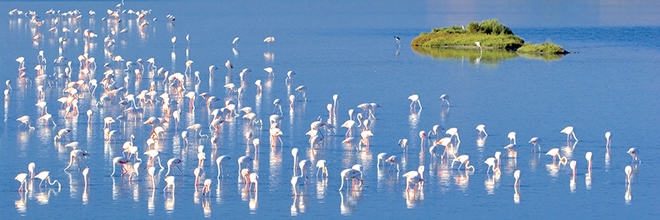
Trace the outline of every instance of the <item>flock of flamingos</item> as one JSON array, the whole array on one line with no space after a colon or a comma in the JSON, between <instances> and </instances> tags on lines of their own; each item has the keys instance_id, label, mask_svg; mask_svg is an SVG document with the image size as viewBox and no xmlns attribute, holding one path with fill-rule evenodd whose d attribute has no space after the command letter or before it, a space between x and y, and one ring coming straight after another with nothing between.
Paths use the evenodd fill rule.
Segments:
<instances>
[{"instance_id":1,"label":"flock of flamingos","mask_svg":"<svg viewBox=\"0 0 660 220\"><path fill-rule=\"evenodd\" d=\"M256 136L267 129L269 138L266 142L273 151L282 150L283 146L281 125L283 117L282 104L292 109L299 103L307 101L306 86L292 86L295 72L288 71L286 81L288 95L285 101L276 98L266 109L273 109L266 122L261 121L260 111L243 105L246 89L254 90L256 106L260 110L261 94L274 85L272 67L263 68L269 76L263 80L250 81L248 76L252 71L248 68L241 70L237 79L232 72L234 68L229 59L225 64L227 75L224 79L223 92L199 92L197 85L208 78L209 88L223 82L215 79L218 68L212 65L208 67L208 75L203 76L194 68L192 59L187 61L184 72L171 72L157 64L154 58L126 60L112 51L123 34L130 31L120 20L134 20L141 35L147 35L146 29L158 21L150 16L150 10L125 10L120 3L116 9L108 9L101 19L108 32L107 36L99 36L92 30L79 28L84 14L76 10L67 12L50 10L41 15L33 11L10 10L11 19L24 19L31 31L34 44L39 47L51 34L59 46L59 55L51 65L47 61L46 52L40 50L36 56L17 57L18 71L16 81L6 81L5 108L9 108L13 92L12 85L16 84L36 91L38 116L26 115L16 118L19 132L29 132L46 127L59 121L68 122L53 137L54 145L69 152L69 161L67 167L51 168L78 172L83 176L85 192L89 186L89 174L94 171L100 175L121 176L122 181L132 182L139 178L148 182L152 191L158 188L166 194L175 195L177 178L192 173L195 178L195 192L208 197L213 186L232 174L224 168L228 163L238 164L238 181L248 193L258 194L259 174L253 164L259 161L258 155L263 141ZM439 163L466 173L483 167L493 183L501 176L500 164L501 158L517 158L518 148L515 131L508 134L510 142L503 150L481 162L471 161L470 156L459 152L460 141L458 129L435 126L428 132L420 131L421 151L427 151L432 157L432 165ZM333 95L333 102L327 105L328 118L311 121L309 132L309 150L319 150L326 146L325 140L332 136L346 136L342 143L348 145L347 150L370 151L370 138L375 135L371 129L377 118L378 103L364 103L349 111L349 119L341 124L337 123L338 95ZM324 159L299 159L298 148L291 148L291 154L294 158L294 167L291 182L294 197L303 194L310 178L323 179L338 177L342 180L339 191L359 191L371 181L363 175L363 168L360 163L329 175ZM96 123L91 119L98 114L103 115L103 136L112 153L112 173L100 174L102 168L88 166L85 160L90 154L69 135L73 130L67 126L85 116L89 132ZM246 156L217 155L217 149L221 147L221 134L225 123L241 121L243 125L241 134L245 141ZM61 188L63 184L52 178L49 171L36 172L38 165L32 162L27 165L27 172L20 172L15 178L20 184L17 190L22 192L51 187ZM572 126L560 130L567 136L567 147L548 149L545 154L550 156L556 168L567 163L573 171L572 185L576 177L576 161L567 159L578 140ZM161 158L168 139L179 143L183 140L185 148L180 155L185 155L190 148L198 166L193 170L182 170L180 165L186 157ZM415 170L405 172L406 196L413 200L423 190L425 166L421 165ZM397 153L388 152L377 154L378 169L398 173L401 169L402 157ZM73 39L84 41L84 52L77 57L78 62L62 56L62 52L70 45ZM632 148L628 150L633 162L624 169L629 190L632 176L639 162L636 149ZM152 128L145 143L134 143L136 130L143 126ZM514 170L514 201L519 202L518 188L524 175L518 170ZM91 54L101 46L107 63L100 66ZM422 108L419 96L410 95L410 108L413 113ZM483 143L488 135L484 124L476 126L478 137L477 143ZM541 151L541 138L534 137L529 142L532 151ZM60 106L48 108L47 97L59 96ZM587 152L585 156L588 166L585 178L590 179L592 152ZM439 98L443 109L450 109L448 97L444 94ZM165 22L173 26L177 18L168 14ZM610 148L610 132L605 134L608 157ZM407 139L401 139L399 144L407 154ZM140 90L142 80L148 81L149 89ZM275 41L275 37L268 37L263 40L268 45ZM98 15L93 11L89 11L90 22ZM80 115L79 106L91 107ZM59 115L52 115L48 109L58 109ZM216 165L209 167L206 163L207 158ZM174 36L171 41L174 48L178 42ZM236 48L239 42L238 36L232 43ZM140 175L140 170L146 170L147 176ZM216 173L211 173L211 168L217 168ZM190 45L190 35L185 39ZM158 170L165 172L163 178ZM178 137L167 137L173 133ZM162 178L165 184L159 184Z\"/></svg>"}]
</instances>

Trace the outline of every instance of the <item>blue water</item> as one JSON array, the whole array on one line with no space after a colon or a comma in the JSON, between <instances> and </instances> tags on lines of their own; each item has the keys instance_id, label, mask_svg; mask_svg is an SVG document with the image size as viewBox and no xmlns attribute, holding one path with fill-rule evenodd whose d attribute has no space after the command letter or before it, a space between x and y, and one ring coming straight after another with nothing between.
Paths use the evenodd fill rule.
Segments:
<instances>
[{"instance_id":1,"label":"blue water","mask_svg":"<svg viewBox=\"0 0 660 220\"><path fill-rule=\"evenodd\" d=\"M131 184L126 177L110 177L113 157L120 156L124 141L133 133L141 155L152 128L139 122L112 125L122 133L116 141L103 141L103 117L118 117L122 111L116 103L97 105L102 89L80 99L80 116L67 119L57 100L62 94L63 80L51 79L43 82L48 108L58 127L35 121L40 115L37 103L36 58L39 50L44 50L49 75L54 75L53 60L59 56L57 39L65 33L50 33L51 21L37 29L44 37L34 45L29 18L4 15L0 60L0 81L11 80L13 89L4 107L0 153L6 158L0 162L1 212L11 217L43 218L48 214L60 218L156 217L163 218L241 217L280 218L292 216L313 217L423 218L435 216L481 218L512 216L519 218L652 218L659 215L655 183L660 178L653 169L660 153L654 146L659 138L658 94L657 59L660 55L658 3L640 1L627 3L582 2L524 3L502 1L440 2L277 2L246 1L236 2L127 1L121 9L150 10L149 23L141 34L134 15L125 14L120 26L128 31L118 35L111 52L128 60L155 58L156 65L172 72L185 72L185 60L193 60L192 71L200 71L201 84L186 84L186 90L226 97L224 62L230 60L234 67L230 81L240 86L238 74L243 68L251 68L240 107L250 106L265 125L252 133L262 141L259 153L246 152L243 119L222 124L217 151L213 154L210 139L204 137L186 147L179 133L190 124L202 123L202 133L210 135L208 109L199 101L192 117L188 113L188 99L178 100L183 114L178 129L171 123L161 141L163 163L174 156L182 159L183 176L177 176L175 194L163 193L165 172L160 173L153 193L145 170ZM440 26L460 25L495 17L527 41L534 43L552 41L575 53L550 61L517 57L489 64L468 58L436 59L414 52L409 45L414 36ZM117 71L117 86L124 86L123 74L103 49L103 39L111 30L101 18L107 17L106 8L114 9L117 2L46 2L3 2L0 11L35 10L43 20L48 20L47 9L66 11L77 9L83 14L74 27L93 30L99 37L93 40L97 47L89 52L99 67L93 77L101 81L105 62ZM446 128L457 127L461 138L459 154L468 154L476 170L468 173L432 160L427 145L421 153L419 131L428 131L436 124ZM342 143L346 129L338 127L348 118L347 110L369 101L383 106L377 109L369 151L357 151L358 131L350 147ZM300 159L327 160L330 176L327 183L311 177L303 196L292 196L293 147L300 149ZM53 138L61 128L71 128L70 141L79 141L81 149L89 151L90 184L86 190L79 170L62 171L69 161L65 139L54 145ZM335 93L339 96L335 135L326 136L321 148L311 152L306 132L317 117L328 118L326 107ZM18 193L14 175L26 171L28 162L36 162L36 171L50 170L52 178L62 182L62 191L35 188L26 194ZM566 146L566 136L559 131L570 124L579 140L568 160L577 160L577 174L575 187L570 186L572 172L568 165L560 165L556 172L551 169L552 158L543 154L550 148ZM502 176L491 186L484 161L509 143L508 132L516 131L519 148L518 159L502 159ZM258 193L243 190L243 183L237 183L238 157L247 154L257 158L252 165L260 177ZM268 121L275 98L283 101L282 131L284 147L268 148ZM197 166L196 145L204 145L206 178L214 180L210 196L195 194L193 170ZM339 193L340 171L359 162L364 168L364 189ZM425 185L416 197L407 201L403 174L421 165L426 165ZM71 32L61 55L72 61L73 79L78 80L78 56L84 52L82 35ZM387 152L405 159L400 173L378 169L376 154ZM627 187L624 167L631 164L628 148L637 147L641 163L636 166L630 189L630 199L625 198ZM218 186L215 158L224 154L230 155L229 174ZM297 101L291 111L286 97L299 85L307 86L307 102ZM148 88L152 80L146 76L138 84L132 75L127 91L133 95ZM420 113L410 113L408 95L418 94L424 108ZM29 83L18 78L16 57L24 55ZM485 124L489 135L483 147L477 146L477 124ZM587 163L584 156L587 151L594 152L591 185L586 184ZM521 170L520 201L514 201L514 170ZM20 127L16 119L24 114L33 118L33 132ZM542 138L542 153L533 155L528 139L535 136ZM604 132L612 132L611 156L606 161ZM144 121L151 116L163 117L160 108L145 107ZM254 80L264 81L263 95L257 100ZM408 152L405 156L396 141L408 138ZM214 80L209 84L208 65L218 66ZM286 71L296 72L289 89L285 83ZM440 94L447 94L452 107L441 106ZM274 78L269 82L264 67L274 68ZM234 54L231 42L237 35L241 39ZM155 79L159 94L165 90L160 78ZM95 113L89 125L85 113L90 108ZM262 40L271 35L277 40L269 45ZM94 9L98 15L91 21L87 11ZM401 48L394 42L393 35L402 37ZM168 13L177 17L173 24L165 17ZM170 40L173 35L178 39L174 48ZM190 34L190 47L184 39Z\"/></svg>"}]
</instances>

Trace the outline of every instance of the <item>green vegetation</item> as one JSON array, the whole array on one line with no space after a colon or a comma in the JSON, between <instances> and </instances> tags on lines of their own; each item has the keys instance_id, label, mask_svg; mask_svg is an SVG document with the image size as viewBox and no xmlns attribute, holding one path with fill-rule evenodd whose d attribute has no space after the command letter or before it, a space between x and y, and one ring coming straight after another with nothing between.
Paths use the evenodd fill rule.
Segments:
<instances>
[{"instance_id":1,"label":"green vegetation","mask_svg":"<svg viewBox=\"0 0 660 220\"><path fill-rule=\"evenodd\" d=\"M560 46L550 43L533 44L525 43L523 39L514 35L511 29L505 26L494 19L479 22L471 22L465 27L454 26L434 29L428 33L422 33L412 41L412 49L418 53L436 58L445 59L467 59L471 62L488 63L494 64L506 59L513 58L520 56L531 59L552 60L560 59L564 55L569 53Z\"/></svg>"},{"instance_id":2,"label":"green vegetation","mask_svg":"<svg viewBox=\"0 0 660 220\"><path fill-rule=\"evenodd\" d=\"M563 48L555 44L546 42L547 43L535 44L525 44L517 50L517 52L522 53L551 54L565 54L568 52Z\"/></svg>"},{"instance_id":3,"label":"green vegetation","mask_svg":"<svg viewBox=\"0 0 660 220\"><path fill-rule=\"evenodd\" d=\"M546 61L550 61L557 60L561 59L564 55L565 54L547 54L529 53L518 53L519 56L522 57L529 59L541 60Z\"/></svg>"},{"instance_id":4,"label":"green vegetation","mask_svg":"<svg viewBox=\"0 0 660 220\"><path fill-rule=\"evenodd\" d=\"M503 25L496 20L487 20L480 23L472 22L466 28L455 26L444 28L438 28L434 29L429 33L422 33L412 41L412 47L419 47L446 48L448 47L459 48L476 48L475 42L480 42L482 49L495 49L516 50L524 44L524 40L514 35L510 28Z\"/></svg>"},{"instance_id":5,"label":"green vegetation","mask_svg":"<svg viewBox=\"0 0 660 220\"><path fill-rule=\"evenodd\" d=\"M459 49L444 49L424 47L413 47L412 49L416 52L423 55L427 55L435 59L467 60L469 63L473 63L490 64L494 65L498 63L507 59L515 58L520 55L516 53L503 50L486 50L480 51L476 49L467 50Z\"/></svg>"}]
</instances>

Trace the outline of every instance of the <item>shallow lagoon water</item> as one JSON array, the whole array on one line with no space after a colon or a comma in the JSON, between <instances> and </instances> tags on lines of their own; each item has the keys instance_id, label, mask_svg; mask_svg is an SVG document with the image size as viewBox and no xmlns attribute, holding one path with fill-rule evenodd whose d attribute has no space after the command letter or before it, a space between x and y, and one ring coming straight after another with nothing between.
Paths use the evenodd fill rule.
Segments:
<instances>
[{"instance_id":1,"label":"shallow lagoon water","mask_svg":"<svg viewBox=\"0 0 660 220\"><path fill-rule=\"evenodd\" d=\"M41 218L47 214L63 218L85 216L92 218L113 217L237 217L245 216L266 217L407 217L422 218L433 216L484 218L491 216L513 216L525 218L604 217L608 216L646 218L658 215L655 164L659 153L654 147L658 139L658 78L655 74L659 52L657 14L657 4L566 3L557 6L525 4L507 9L518 13L502 12L500 4L482 2L452 3L389 3L371 2L309 3L297 2L285 4L256 2L228 3L194 2L198 7L188 7L182 2L126 2L124 9L153 9L150 17L159 19L149 24L141 35L134 19L124 19L128 32L119 36L113 52L128 60L155 58L156 64L174 72L184 72L186 59L194 60L193 69L201 72L202 82L197 86L187 85L187 89L225 97L224 62L229 59L234 66L232 82L238 83L238 72L243 68L252 68L241 105L253 107L266 126L253 134L264 142L258 154L259 194L245 193L237 182L237 157L245 154L244 121L224 122L216 157L223 154L232 155L232 162L226 168L232 172L217 189L215 164L206 160L207 177L214 181L210 198L194 195L192 170L197 166L195 147L185 148L179 134L183 127L194 123L209 124L208 111L198 102L194 122L183 116L178 131L170 125L163 141L163 161L175 156L183 159L184 177L178 176L175 197L163 193L164 182L161 177L153 194L143 173L132 185L118 177L110 178L112 158L121 154L121 146L130 132L136 135L135 144L143 151L151 126L128 124L118 142L103 142L103 117L118 117L120 110L115 106L98 106L87 96L81 104L78 120L65 119L64 111L58 108L62 85L46 86L48 109L54 116L57 127L37 125L34 131L17 130L19 115L38 116L36 84L18 82L15 58L24 55L29 76L34 77L37 51L44 50L52 74L52 62L58 55L57 38L42 26L43 41L34 46L27 20L5 16L2 47L5 52L0 55L1 80L11 80L14 88L5 107L5 120L2 126L2 163L2 212L14 217ZM531 42L553 41L576 53L551 61L517 57L496 62L478 62L470 56L439 60L415 52L407 45L419 33L437 27L483 20L496 17L525 40ZM333 94L339 94L337 125L348 119L347 110L365 102L379 102L369 151L347 150L341 142L346 129L338 128L335 136L328 136L316 154L310 154L307 135L308 125L319 116L327 120L326 104L331 103ZM472 173L432 166L428 148L420 155L418 131L429 131L434 124L459 128L461 140L460 154L469 154L476 171ZM80 10L83 15L78 26L93 29L98 35L97 48L90 53L100 65L111 60L104 56L102 40L110 32L101 19L116 2L42 2L36 3L6 2L0 9L6 12L14 8L37 11L44 20L47 9ZM273 99L286 100L288 93L285 78L288 70L296 72L291 86L306 85L308 100L296 102L292 114L284 104L282 150L272 151L268 146L267 118L273 111ZM580 140L570 158L579 161L575 190L570 185L571 169L563 164L555 173L545 166L553 161L549 156L532 154L527 140L535 135L541 138L543 151L565 145L566 136L558 131L571 124ZM326 185L312 178L304 196L294 198L289 181L293 173L292 147L301 149L300 158L327 159L330 177ZM79 172L62 172L68 161L68 150L54 145L51 138L64 126L73 130L69 136L92 154L86 160L90 167L91 182L86 195ZM50 170L53 178L63 182L60 193L40 194L37 189L21 199L14 176L26 171L28 162L36 161L37 171ZM518 134L519 155L516 161L503 159L502 175L492 188L488 187L485 160L508 144L507 135L511 130ZM339 171L356 163L363 164L365 185L360 193L336 192L340 184ZM376 164L378 152L387 152L404 157L397 143L400 138L409 138L409 150L400 173L391 172L379 173ZM415 169L422 163L427 167L425 189L417 200L406 201L404 172ZM631 163L626 151L631 147L639 148L641 161L631 184L632 199L627 202L624 167ZM83 52L83 38L70 32L70 43L63 52L77 70L77 56ZM275 69L271 87L266 86L260 102L255 99L254 80L267 80L263 67ZM418 93L424 108L419 114L410 114L407 96ZM587 151L593 151L594 164L591 184L588 189L585 180ZM477 147L475 126L484 123L489 134L483 147ZM514 202L513 172L521 169L520 202ZM605 131L612 131L612 153L608 164L605 160ZM131 84L127 91L134 93L149 88L150 79L145 78L137 85ZM210 87L207 74L209 64L218 66L215 79ZM439 95L447 93L452 107L444 112ZM88 109L95 111L90 130L84 112ZM200 139L208 156L212 154L209 139ZM232 50L231 40L240 35L237 56ZM98 13L92 25L87 13L91 8ZM189 58L186 55L185 34L190 34ZM164 18L168 13L177 16L173 26ZM273 35L277 40L267 46L262 39ZM402 37L402 47L397 47L393 35ZM147 115L160 114L161 110L147 108ZM178 41L174 48L169 40L177 35ZM95 77L100 80L103 72L97 71ZM186 111L187 98L180 106Z\"/></svg>"}]
</instances>

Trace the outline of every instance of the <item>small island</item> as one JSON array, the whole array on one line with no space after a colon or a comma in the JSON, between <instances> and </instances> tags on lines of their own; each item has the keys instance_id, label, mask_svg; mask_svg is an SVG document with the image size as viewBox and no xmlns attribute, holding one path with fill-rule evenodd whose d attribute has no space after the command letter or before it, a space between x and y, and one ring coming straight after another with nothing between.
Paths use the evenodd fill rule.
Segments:
<instances>
[{"instance_id":1,"label":"small island","mask_svg":"<svg viewBox=\"0 0 660 220\"><path fill-rule=\"evenodd\" d=\"M480 22L482 23L473 22L469 23L467 27L451 26L453 27L437 28L433 29L430 33L422 33L412 41L411 46L415 47L436 48L461 49L498 50L515 51L522 53L544 55L551 55L565 54L569 53L560 46L551 43L533 44L526 43L522 38L514 35L511 29L502 24L498 20L493 19Z\"/></svg>"}]
</instances>

